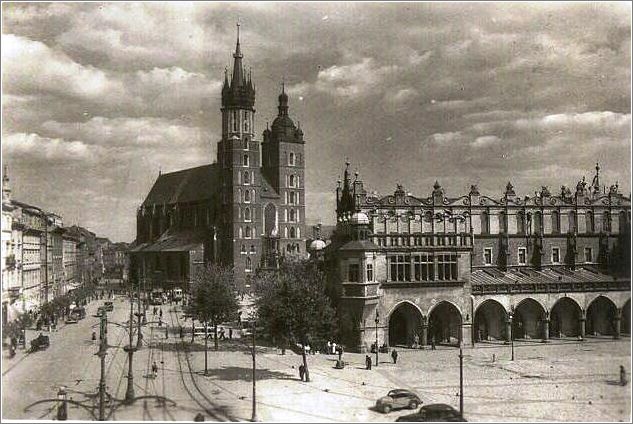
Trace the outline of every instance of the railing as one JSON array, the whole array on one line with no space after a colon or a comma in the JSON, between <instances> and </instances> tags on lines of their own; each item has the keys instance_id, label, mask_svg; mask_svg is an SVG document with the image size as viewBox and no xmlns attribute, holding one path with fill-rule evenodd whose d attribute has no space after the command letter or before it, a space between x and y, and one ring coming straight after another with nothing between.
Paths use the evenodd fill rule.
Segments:
<instances>
[{"instance_id":1,"label":"railing","mask_svg":"<svg viewBox=\"0 0 633 424\"><path fill-rule=\"evenodd\" d=\"M472 239L469 233L458 233L454 234L448 233L433 233L399 234L372 234L370 237L373 243L381 247L398 248L436 248L440 249L449 248L472 248Z\"/></svg>"},{"instance_id":2,"label":"railing","mask_svg":"<svg viewBox=\"0 0 633 424\"><path fill-rule=\"evenodd\" d=\"M472 295L501 294L540 293L557 293L580 292L619 291L630 291L631 287L630 281L594 281L590 282L568 282L536 283L496 284L472 284Z\"/></svg>"}]
</instances>

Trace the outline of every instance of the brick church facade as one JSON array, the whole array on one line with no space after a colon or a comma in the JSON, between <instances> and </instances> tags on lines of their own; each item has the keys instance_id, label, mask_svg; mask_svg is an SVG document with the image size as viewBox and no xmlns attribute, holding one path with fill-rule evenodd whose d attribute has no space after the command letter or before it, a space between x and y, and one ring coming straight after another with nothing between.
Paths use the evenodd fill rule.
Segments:
<instances>
[{"instance_id":1,"label":"brick church facade","mask_svg":"<svg viewBox=\"0 0 633 424\"><path fill-rule=\"evenodd\" d=\"M248 285L248 277L259 268L275 268L285 256L305 257L305 160L303 131L295 125L289 114L288 97L283 88L278 98L278 114L270 127L265 129L261 143L256 137L255 87L250 74L245 74L238 32L231 79L225 71L221 105L222 138L217 145L217 159L211 164L160 175L137 212L137 236L135 246L131 252L131 279L143 278L155 287L186 287L194 276L197 268L207 263L220 263L234 268L237 281Z\"/></svg>"}]
</instances>

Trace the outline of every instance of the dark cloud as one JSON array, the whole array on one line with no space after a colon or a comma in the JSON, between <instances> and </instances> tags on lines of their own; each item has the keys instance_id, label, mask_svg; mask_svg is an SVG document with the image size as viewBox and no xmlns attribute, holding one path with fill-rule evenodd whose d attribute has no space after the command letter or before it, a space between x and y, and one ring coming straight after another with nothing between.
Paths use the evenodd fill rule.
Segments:
<instances>
[{"instance_id":1,"label":"dark cloud","mask_svg":"<svg viewBox=\"0 0 633 424\"><path fill-rule=\"evenodd\" d=\"M609 183L618 179L624 192L630 191L631 100L630 96L631 6L627 3L317 3L174 3L3 3L3 159L10 167L17 197L57 211L115 239L132 240L135 230L134 212L159 172L212 162L220 128L220 89L225 66L231 64L235 38L235 22L239 16L246 66L252 66L257 89L258 133L276 115L276 99L282 77L286 79L293 119L300 121L307 140L307 203L309 220L333 221L333 190L347 156L372 190L387 192L401 182L411 192L425 196L437 178L453 196L461 194L474 182L495 197L510 179L520 193L529 194L541 185L573 185L600 160Z\"/></svg>"}]
</instances>

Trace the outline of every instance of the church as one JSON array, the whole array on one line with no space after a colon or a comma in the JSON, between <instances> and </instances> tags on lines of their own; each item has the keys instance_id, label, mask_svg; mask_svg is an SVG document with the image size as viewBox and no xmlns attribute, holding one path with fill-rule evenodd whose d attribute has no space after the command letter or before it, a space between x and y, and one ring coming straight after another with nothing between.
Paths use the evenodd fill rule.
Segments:
<instances>
[{"instance_id":1,"label":"church","mask_svg":"<svg viewBox=\"0 0 633 424\"><path fill-rule=\"evenodd\" d=\"M219 263L234 268L236 280L248 288L249 277L259 268L276 268L281 260L289 256L302 257L306 256L305 209L305 163L303 130L295 125L289 114L289 98L283 87L278 99L278 114L270 127L264 130L261 142L256 137L255 84L245 70L238 32L231 78L226 70L221 96L222 138L217 144L217 158L213 163L197 167L159 175L137 212L137 233L135 246L130 253L131 264L130 277L133 281L140 279L150 287L168 289L177 287L186 288L195 275L196 269L209 263Z\"/></svg>"}]
</instances>

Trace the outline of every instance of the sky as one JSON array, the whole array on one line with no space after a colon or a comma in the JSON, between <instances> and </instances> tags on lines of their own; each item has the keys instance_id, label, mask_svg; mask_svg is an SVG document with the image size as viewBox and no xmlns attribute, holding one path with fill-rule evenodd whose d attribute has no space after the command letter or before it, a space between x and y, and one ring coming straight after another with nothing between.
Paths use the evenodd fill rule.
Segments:
<instances>
[{"instance_id":1,"label":"sky","mask_svg":"<svg viewBox=\"0 0 633 424\"><path fill-rule=\"evenodd\" d=\"M221 130L220 93L225 67L232 65L238 18L245 66L251 68L256 86L256 134L260 134L276 115L277 98L283 78L290 98L290 116L301 124L306 142L306 210L308 223L334 223L336 183L348 159L368 190L388 195L400 184L415 196L428 197L437 179L451 198L468 193L471 184L478 184L481 193L499 199L508 180L520 196L531 195L543 185L558 193L562 184L573 187L584 176L591 182L596 162L600 162L602 181L630 195L631 163L631 3L235 3L2 3L2 10L2 162L8 166L14 198L61 214L65 225L79 224L116 242L135 239L136 211L161 171L170 172L213 162Z\"/></svg>"}]
</instances>

